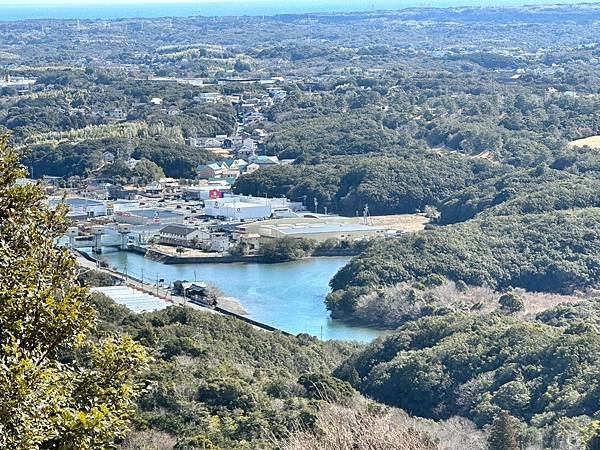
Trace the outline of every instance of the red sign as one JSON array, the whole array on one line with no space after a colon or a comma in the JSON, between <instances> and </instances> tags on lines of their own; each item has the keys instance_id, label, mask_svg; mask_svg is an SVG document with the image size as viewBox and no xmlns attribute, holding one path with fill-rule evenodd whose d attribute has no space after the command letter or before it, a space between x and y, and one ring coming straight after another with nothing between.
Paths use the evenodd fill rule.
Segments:
<instances>
[{"instance_id":1,"label":"red sign","mask_svg":"<svg viewBox=\"0 0 600 450\"><path fill-rule=\"evenodd\" d=\"M214 199L221 198L222 196L222 194L220 190L218 189L213 189L209 191L209 197L210 199Z\"/></svg>"}]
</instances>

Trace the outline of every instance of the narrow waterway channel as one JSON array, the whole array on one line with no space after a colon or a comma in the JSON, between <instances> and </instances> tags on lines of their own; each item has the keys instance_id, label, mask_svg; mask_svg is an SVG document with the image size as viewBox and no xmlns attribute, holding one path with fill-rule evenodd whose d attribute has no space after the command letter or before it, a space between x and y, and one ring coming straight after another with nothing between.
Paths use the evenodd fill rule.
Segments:
<instances>
[{"instance_id":1,"label":"narrow waterway channel","mask_svg":"<svg viewBox=\"0 0 600 450\"><path fill-rule=\"evenodd\" d=\"M149 283L156 283L156 279L164 279L167 284L176 280L203 281L217 286L225 295L236 298L247 312L249 317L293 334L305 333L325 339L353 340L367 342L384 333L380 330L351 326L330 318L323 301L329 290L329 280L350 258L343 257L312 258L300 261L277 264L246 264L242 263L222 264L187 264L167 265L145 258L138 254L105 249L105 253L100 257L111 266Z\"/></svg>"}]
</instances>

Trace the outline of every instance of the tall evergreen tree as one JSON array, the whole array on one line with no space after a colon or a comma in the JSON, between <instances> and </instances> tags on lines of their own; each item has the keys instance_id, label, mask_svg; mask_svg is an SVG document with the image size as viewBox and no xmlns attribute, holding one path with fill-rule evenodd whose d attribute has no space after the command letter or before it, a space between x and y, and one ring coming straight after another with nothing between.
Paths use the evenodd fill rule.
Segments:
<instances>
[{"instance_id":1,"label":"tall evergreen tree","mask_svg":"<svg viewBox=\"0 0 600 450\"><path fill-rule=\"evenodd\" d=\"M514 419L505 411L501 411L495 419L490 430L490 435L488 439L489 447L490 450L519 450L517 435L514 424Z\"/></svg>"},{"instance_id":2,"label":"tall evergreen tree","mask_svg":"<svg viewBox=\"0 0 600 450\"><path fill-rule=\"evenodd\" d=\"M18 185L17 180L27 174L19 164L19 155L8 147L8 136L0 136L0 448L13 449L106 448L126 433L136 394L135 374L143 367L147 358L144 349L127 337L90 338L95 322L95 312L89 301L88 292L76 284L77 266L74 258L67 250L56 247L56 239L63 235L68 224L64 208L50 209L46 204L42 190L36 185Z\"/></svg>"}]
</instances>

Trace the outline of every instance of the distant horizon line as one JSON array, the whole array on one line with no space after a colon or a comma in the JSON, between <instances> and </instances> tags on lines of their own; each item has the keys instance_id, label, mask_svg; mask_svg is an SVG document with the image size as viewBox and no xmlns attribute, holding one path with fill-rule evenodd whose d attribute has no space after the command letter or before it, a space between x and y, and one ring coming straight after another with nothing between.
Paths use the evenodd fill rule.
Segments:
<instances>
[{"instance_id":1,"label":"distant horizon line","mask_svg":"<svg viewBox=\"0 0 600 450\"><path fill-rule=\"evenodd\" d=\"M274 4L281 4L280 0L168 0L85 0L40 0L24 3L19 0L10 0L6 1L0 0L0 6L6 6L22 8L49 7L93 7L106 5L117 6L136 6L140 7L149 6L159 6L200 5L223 6L237 4L253 4L254 6ZM456 3L456 7L471 6L478 3L484 6L494 4L498 7L503 7L502 2L509 6L542 6L575 5L598 4L600 0L525 0L509 0L505 2L501 0L486 0L482 1L476 0L440 0L426 0L419 2L408 0L348 0L344 1L338 0L332 0L328 2L320 0L305 0L300 2L294 2L293 6L299 7L303 5L325 5L329 3L333 5L363 3L367 6L384 3L388 4L397 3L398 9L416 7L411 5L419 3L428 8L448 8L448 3Z\"/></svg>"},{"instance_id":2,"label":"distant horizon line","mask_svg":"<svg viewBox=\"0 0 600 450\"><path fill-rule=\"evenodd\" d=\"M375 11L400 11L406 9L449 9L472 8L494 8L501 9L535 7L586 6L600 5L600 0L553 0L373 0L305 0L298 2L285 3L280 0L101 0L77 0L66 2L62 0L35 0L31 3L24 4L18 0L0 0L0 4L5 10L0 22L13 22L39 20L113 20L200 17L252 17L285 15L363 13Z\"/></svg>"}]
</instances>

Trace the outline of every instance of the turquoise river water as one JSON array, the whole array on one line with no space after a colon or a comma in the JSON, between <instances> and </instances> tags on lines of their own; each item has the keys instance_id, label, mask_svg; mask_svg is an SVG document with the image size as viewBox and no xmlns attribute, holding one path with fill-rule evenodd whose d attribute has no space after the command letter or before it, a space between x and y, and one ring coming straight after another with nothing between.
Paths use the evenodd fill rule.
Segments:
<instances>
[{"instance_id":1,"label":"turquoise river water","mask_svg":"<svg viewBox=\"0 0 600 450\"><path fill-rule=\"evenodd\" d=\"M352 326L330 318L323 301L329 290L329 280L350 258L343 257L312 258L300 261L276 264L237 263L229 264L188 264L166 265L133 253L107 250L100 258L121 272L125 272L139 279L143 277L148 283L156 283L157 278L163 278L167 284L176 280L202 281L215 285L228 296L236 298L252 319L265 323L293 334L306 333L325 339L353 340L367 342L384 333L380 330Z\"/></svg>"}]
</instances>

